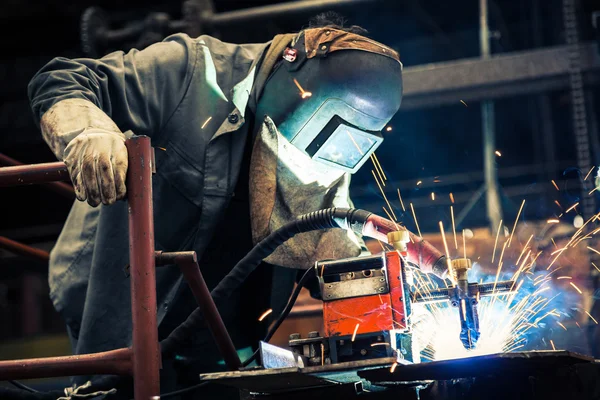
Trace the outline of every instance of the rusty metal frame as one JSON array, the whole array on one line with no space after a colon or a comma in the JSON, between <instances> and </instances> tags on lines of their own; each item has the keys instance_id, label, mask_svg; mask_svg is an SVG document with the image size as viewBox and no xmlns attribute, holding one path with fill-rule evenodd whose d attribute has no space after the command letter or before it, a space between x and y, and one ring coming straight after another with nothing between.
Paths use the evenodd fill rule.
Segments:
<instances>
[{"instance_id":1,"label":"rusty metal frame","mask_svg":"<svg viewBox=\"0 0 600 400\"><path fill-rule=\"evenodd\" d=\"M157 331L155 265L177 264L181 269L207 321L208 325L229 369L237 370L241 364L229 335L202 276L195 251L177 253L155 252L152 191L152 175L154 167L154 159L149 137L138 136L126 141L129 160L127 179L129 210L130 271L132 319L132 347L90 354L69 356L0 361L0 380L25 379L77 375L88 375L103 374L132 376L134 383L134 396L136 400L146 400L160 395L159 372L161 365L161 355ZM0 168L0 187L53 182L68 179L69 175L64 163L57 162L43 164L15 166Z\"/></svg>"}]
</instances>

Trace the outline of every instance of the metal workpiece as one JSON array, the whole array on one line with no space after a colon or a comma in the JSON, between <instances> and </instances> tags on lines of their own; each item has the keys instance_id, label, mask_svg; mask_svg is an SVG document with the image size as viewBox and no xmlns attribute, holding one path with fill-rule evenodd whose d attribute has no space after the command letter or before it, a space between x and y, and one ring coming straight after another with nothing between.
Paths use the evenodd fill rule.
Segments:
<instances>
[{"instance_id":1,"label":"metal workpiece","mask_svg":"<svg viewBox=\"0 0 600 400\"><path fill-rule=\"evenodd\" d=\"M155 270L154 228L152 194L152 150L149 137L143 136L138 136L126 141L128 157L127 185L129 209L129 228L132 323L133 331L132 336L134 389L135 399L147 399L160 394L159 373L161 361L158 339Z\"/></svg>"},{"instance_id":2,"label":"metal workpiece","mask_svg":"<svg viewBox=\"0 0 600 400\"><path fill-rule=\"evenodd\" d=\"M68 181L70 178L66 165L62 162L51 162L38 164L14 166L0 168L0 187L4 187L25 185L45 183L59 181Z\"/></svg>"},{"instance_id":3,"label":"metal workpiece","mask_svg":"<svg viewBox=\"0 0 600 400\"><path fill-rule=\"evenodd\" d=\"M132 375L132 349L128 348L123 348L104 352L90 354L56 357L37 358L5 361L0 361L0 379L5 380L38 378L43 377L50 377L103 374L118 375Z\"/></svg>"},{"instance_id":4,"label":"metal workpiece","mask_svg":"<svg viewBox=\"0 0 600 400\"><path fill-rule=\"evenodd\" d=\"M176 264L180 269L191 290L212 334L216 344L219 349L228 369L233 371L238 370L241 366L241 362L231 338L216 306L198 265L196 252L192 251L182 252L165 252L157 251L155 254L157 267L170 264Z\"/></svg>"},{"instance_id":5,"label":"metal workpiece","mask_svg":"<svg viewBox=\"0 0 600 400\"><path fill-rule=\"evenodd\" d=\"M0 248L10 251L12 253L45 262L48 262L50 256L48 252L16 241L10 239L2 236L0 236Z\"/></svg>"}]
</instances>

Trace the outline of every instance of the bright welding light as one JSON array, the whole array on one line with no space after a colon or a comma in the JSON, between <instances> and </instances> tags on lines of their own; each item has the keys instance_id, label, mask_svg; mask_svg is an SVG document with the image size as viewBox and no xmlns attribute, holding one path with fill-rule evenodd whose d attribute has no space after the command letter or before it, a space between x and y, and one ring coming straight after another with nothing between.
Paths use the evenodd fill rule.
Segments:
<instances>
[{"instance_id":1,"label":"bright welding light","mask_svg":"<svg viewBox=\"0 0 600 400\"><path fill-rule=\"evenodd\" d=\"M419 304L413 304L415 312L430 314L431 318L422 318L420 324L416 324L413 328L413 337L430 337L429 347L433 352L433 360L440 360L455 359L482 355L500 353L504 352L507 346L511 344L513 340L512 331L517 321L516 316L511 312L503 300L486 298L479 303L480 329L481 335L475 348L470 350L466 350L459 338L459 334L461 329L460 320L457 313L461 312L448 304L440 303L427 305Z\"/></svg>"}]
</instances>

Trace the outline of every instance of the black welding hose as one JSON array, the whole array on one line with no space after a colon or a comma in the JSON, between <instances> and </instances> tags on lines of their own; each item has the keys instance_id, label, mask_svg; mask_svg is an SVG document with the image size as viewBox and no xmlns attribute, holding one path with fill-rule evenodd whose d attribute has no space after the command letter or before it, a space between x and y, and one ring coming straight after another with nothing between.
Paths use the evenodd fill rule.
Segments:
<instances>
[{"instance_id":1,"label":"black welding hose","mask_svg":"<svg viewBox=\"0 0 600 400\"><path fill-rule=\"evenodd\" d=\"M213 299L217 302L224 300L239 287L261 262L265 258L274 252L276 248L297 234L311 231L334 228L352 229L361 234L363 225L371 214L366 210L339 208L329 208L302 215L273 232L260 242L241 260L232 269L211 292ZM173 330L169 336L161 341L161 349L163 356L169 357L187 345L190 339L205 322L201 310L196 308L183 323Z\"/></svg>"},{"instance_id":2,"label":"black welding hose","mask_svg":"<svg viewBox=\"0 0 600 400\"><path fill-rule=\"evenodd\" d=\"M291 311L302 289L308 281L314 272L312 268L306 270L300 280L296 286L285 307L280 314L277 319L270 328L267 333L263 341L268 342L273 336L277 330ZM246 367L256 359L259 353L260 349L257 349L251 356L242 363L242 367Z\"/></svg>"}]
</instances>

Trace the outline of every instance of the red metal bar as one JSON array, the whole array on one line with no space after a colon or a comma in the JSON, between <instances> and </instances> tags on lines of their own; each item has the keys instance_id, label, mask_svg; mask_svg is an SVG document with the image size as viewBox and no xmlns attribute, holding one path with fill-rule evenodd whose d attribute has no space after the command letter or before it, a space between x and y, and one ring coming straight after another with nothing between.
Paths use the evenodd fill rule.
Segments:
<instances>
[{"instance_id":1,"label":"red metal bar","mask_svg":"<svg viewBox=\"0 0 600 400\"><path fill-rule=\"evenodd\" d=\"M105 374L118 375L132 375L132 350L128 348L123 348L104 352L80 355L57 357L38 358L4 361L0 361L0 379L5 380L81 375Z\"/></svg>"},{"instance_id":2,"label":"red metal bar","mask_svg":"<svg viewBox=\"0 0 600 400\"><path fill-rule=\"evenodd\" d=\"M32 247L10 239L2 236L0 236L0 248L7 250L15 254L22 255L27 257L31 257L48 263L49 257L49 253L43 250Z\"/></svg>"},{"instance_id":3,"label":"red metal bar","mask_svg":"<svg viewBox=\"0 0 600 400\"><path fill-rule=\"evenodd\" d=\"M66 165L62 162L53 162L51 163L45 163L29 165L16 166L0 168L0 187L16 186L23 185L43 183L68 180L70 179Z\"/></svg>"},{"instance_id":4,"label":"red metal bar","mask_svg":"<svg viewBox=\"0 0 600 400\"><path fill-rule=\"evenodd\" d=\"M153 207L152 200L152 151L149 137L139 136L129 139L126 143L129 163L127 175L127 183L129 210L130 275L131 283L131 297L133 336L132 346L133 350L134 395L136 400L147 400L154 396L158 396L160 391L159 379L160 359L156 313L157 309L156 298Z\"/></svg>"},{"instance_id":5,"label":"red metal bar","mask_svg":"<svg viewBox=\"0 0 600 400\"><path fill-rule=\"evenodd\" d=\"M61 182L51 182L44 185L53 191L67 198L72 199L75 197L74 188L69 184ZM21 162L1 153L0 154L0 164L7 166L21 166L26 165Z\"/></svg>"},{"instance_id":6,"label":"red metal bar","mask_svg":"<svg viewBox=\"0 0 600 400\"><path fill-rule=\"evenodd\" d=\"M214 339L228 368L233 371L239 370L242 365L234 345L224 323L216 306L198 265L196 252L192 251L186 252L174 252L170 253L156 252L157 266L168 264L177 264L181 270L202 312Z\"/></svg>"}]
</instances>

